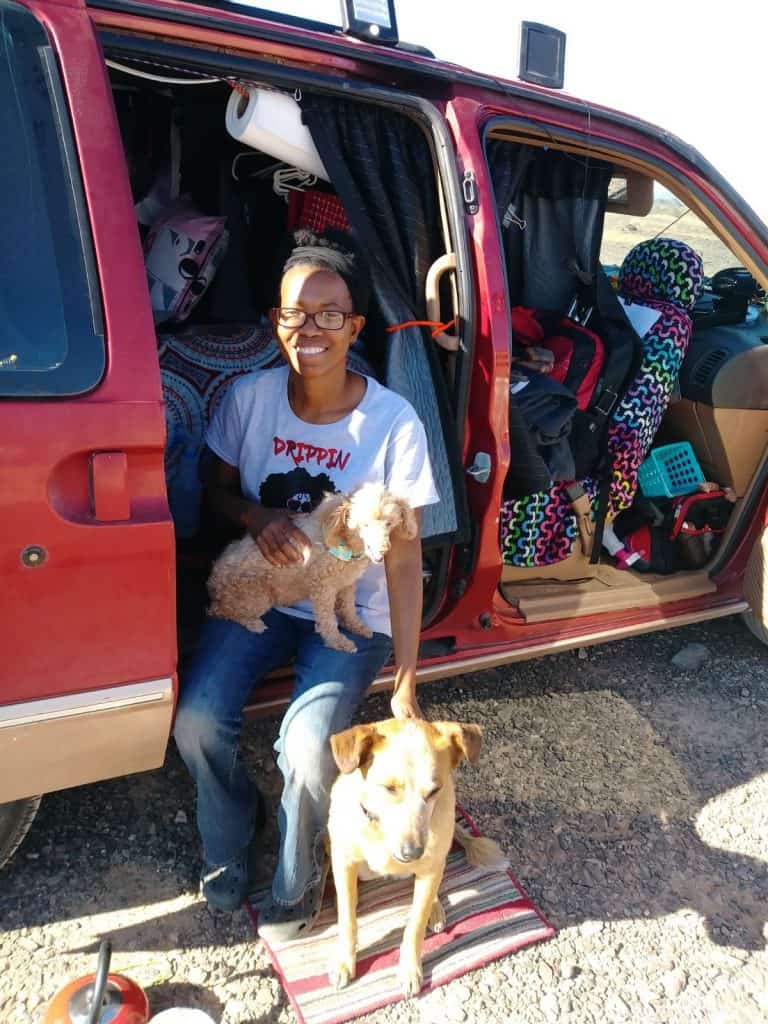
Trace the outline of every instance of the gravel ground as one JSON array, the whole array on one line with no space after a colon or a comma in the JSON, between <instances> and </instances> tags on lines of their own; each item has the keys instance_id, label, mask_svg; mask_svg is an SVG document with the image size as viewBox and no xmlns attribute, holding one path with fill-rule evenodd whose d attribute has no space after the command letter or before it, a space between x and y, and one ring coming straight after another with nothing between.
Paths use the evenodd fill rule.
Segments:
<instances>
[{"instance_id":1,"label":"gravel ground","mask_svg":"<svg viewBox=\"0 0 768 1024\"><path fill-rule=\"evenodd\" d=\"M638 1021L721 1024L768 1023L768 656L737 619L730 619L529 662L420 689L427 715L482 723L486 749L479 765L459 771L458 795L483 830L500 841L532 898L559 931L554 939L507 957L417 1000L398 1004L364 1018L370 1024L597 1022ZM92 970L99 938L110 934L114 945L113 969L127 973L147 989L154 1012L173 1005L202 1006L218 1024L292 1024L294 1016L244 913L212 915L196 895L197 854L191 785L174 749L163 770L48 796L26 842L3 874L0 898L0 1023L19 1024L41 1020L45 1003L67 980ZM267 719L248 726L247 759L274 801L279 791L270 745L277 723ZM673 656L694 644L704 644L704 665L692 672L672 663ZM362 711L368 719L387 715L384 699L373 698ZM274 834L267 837L266 873L274 851Z\"/></svg>"}]
</instances>

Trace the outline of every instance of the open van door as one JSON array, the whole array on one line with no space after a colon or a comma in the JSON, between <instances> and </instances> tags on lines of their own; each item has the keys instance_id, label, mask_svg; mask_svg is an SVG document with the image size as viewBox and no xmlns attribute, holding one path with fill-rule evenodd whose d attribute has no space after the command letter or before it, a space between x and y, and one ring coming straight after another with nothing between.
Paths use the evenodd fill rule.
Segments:
<instances>
[{"instance_id":1,"label":"open van door","mask_svg":"<svg viewBox=\"0 0 768 1024\"><path fill-rule=\"evenodd\" d=\"M154 329L123 153L100 50L84 5L0 0L0 106L7 133L0 168L0 218L4 226L0 267L0 535L0 805L51 790L158 766L164 757L173 709L176 658L174 544L163 470L165 430Z\"/></svg>"}]
</instances>

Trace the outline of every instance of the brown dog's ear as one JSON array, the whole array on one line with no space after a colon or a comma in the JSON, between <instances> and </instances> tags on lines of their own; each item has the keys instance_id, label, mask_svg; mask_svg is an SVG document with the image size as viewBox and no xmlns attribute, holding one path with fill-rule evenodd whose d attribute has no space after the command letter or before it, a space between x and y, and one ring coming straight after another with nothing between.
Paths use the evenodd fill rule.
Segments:
<instances>
[{"instance_id":1,"label":"brown dog's ear","mask_svg":"<svg viewBox=\"0 0 768 1024\"><path fill-rule=\"evenodd\" d=\"M352 772L365 763L369 757L374 741L380 736L374 724L361 724L331 736L331 744L333 756L337 766L342 773L347 774Z\"/></svg>"},{"instance_id":2,"label":"brown dog's ear","mask_svg":"<svg viewBox=\"0 0 768 1024\"><path fill-rule=\"evenodd\" d=\"M412 540L418 536L419 532L419 521L416 513L404 499L398 499L399 522L394 531L395 535L401 539Z\"/></svg>"},{"instance_id":3,"label":"brown dog's ear","mask_svg":"<svg viewBox=\"0 0 768 1024\"><path fill-rule=\"evenodd\" d=\"M456 768L464 757L472 764L476 763L479 758L482 742L482 731L479 725L473 724L465 724L453 722L438 722L433 724L450 743L452 755L452 767Z\"/></svg>"},{"instance_id":4,"label":"brown dog's ear","mask_svg":"<svg viewBox=\"0 0 768 1024\"><path fill-rule=\"evenodd\" d=\"M347 496L339 496L341 500L329 509L322 526L324 543L330 548L337 547L343 543L347 535L349 508L349 500Z\"/></svg>"}]
</instances>

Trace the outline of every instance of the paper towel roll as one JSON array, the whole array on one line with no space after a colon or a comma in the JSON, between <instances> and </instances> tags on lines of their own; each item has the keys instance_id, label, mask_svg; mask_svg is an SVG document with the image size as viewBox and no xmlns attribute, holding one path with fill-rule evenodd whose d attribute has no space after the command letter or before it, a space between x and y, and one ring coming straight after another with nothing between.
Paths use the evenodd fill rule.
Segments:
<instances>
[{"instance_id":1,"label":"paper towel roll","mask_svg":"<svg viewBox=\"0 0 768 1024\"><path fill-rule=\"evenodd\" d=\"M331 180L314 144L308 128L302 123L299 104L291 95L278 91L251 87L247 98L239 92L233 90L226 108L226 128L230 135L247 146L264 152L290 165L309 172L327 181Z\"/></svg>"}]
</instances>

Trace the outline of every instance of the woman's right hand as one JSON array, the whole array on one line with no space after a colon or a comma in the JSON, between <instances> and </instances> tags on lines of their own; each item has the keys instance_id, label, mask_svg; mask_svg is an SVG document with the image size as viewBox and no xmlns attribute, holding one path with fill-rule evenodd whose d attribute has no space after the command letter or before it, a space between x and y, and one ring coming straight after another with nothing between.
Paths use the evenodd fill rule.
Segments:
<instances>
[{"instance_id":1,"label":"woman's right hand","mask_svg":"<svg viewBox=\"0 0 768 1024\"><path fill-rule=\"evenodd\" d=\"M283 511L278 509L268 509L254 503L249 508L246 517L246 526L260 551L267 561L275 567L287 567L308 559L311 549L311 543L307 537Z\"/></svg>"}]
</instances>

